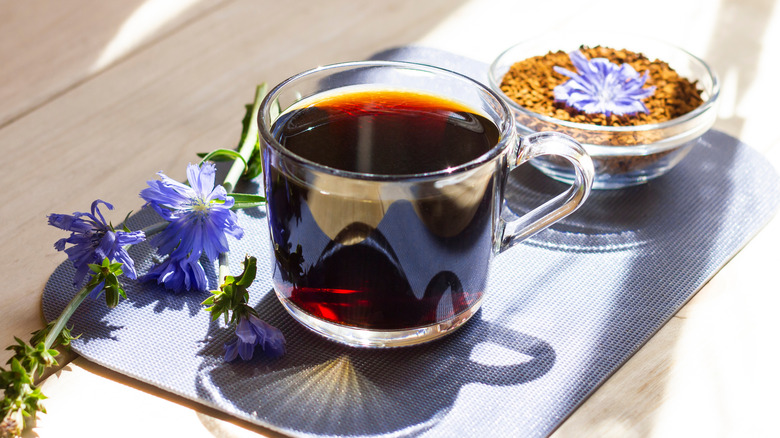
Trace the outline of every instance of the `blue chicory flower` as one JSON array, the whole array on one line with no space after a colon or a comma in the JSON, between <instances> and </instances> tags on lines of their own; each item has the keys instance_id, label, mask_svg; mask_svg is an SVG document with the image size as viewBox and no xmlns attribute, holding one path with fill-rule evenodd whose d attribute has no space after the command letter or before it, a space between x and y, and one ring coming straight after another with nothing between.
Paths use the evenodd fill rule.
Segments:
<instances>
[{"instance_id":1,"label":"blue chicory flower","mask_svg":"<svg viewBox=\"0 0 780 438\"><path fill-rule=\"evenodd\" d=\"M251 360L254 354L256 347L260 346L266 357L273 359L282 356L285 352L285 340L283 335L280 330L272 326L253 315L250 314L245 317L240 317L236 329L237 339L225 344L225 351L224 360L229 362L234 360L239 356L246 361Z\"/></svg>"},{"instance_id":2,"label":"blue chicory flower","mask_svg":"<svg viewBox=\"0 0 780 438\"><path fill-rule=\"evenodd\" d=\"M193 289L201 291L206 290L208 285L205 272L197 259L188 258L180 259L169 256L166 260L150 269L142 278L143 281L149 281L156 280L158 284L164 285L167 289L171 290L175 293Z\"/></svg>"},{"instance_id":3,"label":"blue chicory flower","mask_svg":"<svg viewBox=\"0 0 780 438\"><path fill-rule=\"evenodd\" d=\"M202 267L196 265L202 253L210 260L215 261L219 254L229 250L227 234L239 240L243 235L243 229L237 224L237 216L231 209L234 203L233 198L227 196L226 190L220 185L215 186L216 167L211 163L205 163L201 166L190 164L187 169L188 186L176 181L159 172L160 180L148 181L149 187L141 191L140 196L163 218L170 223L164 230L150 239L150 243L157 247L160 255L170 255L171 260L166 267L158 267L153 270L162 274L164 270L168 275L157 276L158 283L163 283L168 288L178 292L191 289L206 290L206 283L199 278ZM190 281L186 281L189 275Z\"/></svg>"},{"instance_id":4,"label":"blue chicory flower","mask_svg":"<svg viewBox=\"0 0 780 438\"><path fill-rule=\"evenodd\" d=\"M91 213L85 213L75 212L71 215L59 214L52 214L48 216L48 224L72 233L69 237L58 240L54 245L55 249L65 252L75 267L74 285L79 285L90 270L88 264L101 264L105 258L123 264L125 275L134 280L137 276L133 261L124 247L142 242L145 238L144 231L129 232L121 230L114 230L112 226L108 224L100 211L99 204L105 205L109 210L113 210L113 205L98 199L91 204ZM73 245L66 249L67 244Z\"/></svg>"},{"instance_id":5,"label":"blue chicory flower","mask_svg":"<svg viewBox=\"0 0 780 438\"><path fill-rule=\"evenodd\" d=\"M589 61L580 51L574 51L568 54L578 73L573 72L558 66L553 67L555 71L570 78L567 82L554 88L554 97L556 101L561 101L578 110L588 113L603 113L608 116L612 114L621 115L649 111L641 100L652 95L655 91L655 87L642 88L646 82L648 75L647 70L641 76L628 64L617 65L604 58L595 58Z\"/></svg>"}]
</instances>

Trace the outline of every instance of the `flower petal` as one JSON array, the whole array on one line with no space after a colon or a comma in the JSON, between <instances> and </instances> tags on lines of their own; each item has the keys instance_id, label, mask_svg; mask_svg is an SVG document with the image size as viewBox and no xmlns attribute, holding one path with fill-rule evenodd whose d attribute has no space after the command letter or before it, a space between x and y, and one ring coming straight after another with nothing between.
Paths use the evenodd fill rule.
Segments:
<instances>
[{"instance_id":1,"label":"flower petal","mask_svg":"<svg viewBox=\"0 0 780 438\"><path fill-rule=\"evenodd\" d=\"M168 255L176 260L193 259L197 260L203 253L211 261L216 260L220 254L229 250L227 235L237 238L243 237L243 230L238 224L236 214L230 210L235 201L227 196L226 190L221 186L215 186L216 168L213 163L205 163L201 166L190 164L187 168L187 178L191 186L186 186L171 180L160 172L160 181L148 181L149 187L140 194L154 210L169 223L165 229L150 239L149 243L157 247L158 255ZM196 269L192 274L182 277L184 285L188 289L192 286L206 284L205 277Z\"/></svg>"},{"instance_id":2,"label":"flower petal","mask_svg":"<svg viewBox=\"0 0 780 438\"><path fill-rule=\"evenodd\" d=\"M90 291L89 296L90 298L95 299L99 298L100 295L105 285L105 280L103 280Z\"/></svg>"},{"instance_id":3,"label":"flower petal","mask_svg":"<svg viewBox=\"0 0 780 438\"><path fill-rule=\"evenodd\" d=\"M246 361L251 360L253 356L255 345L250 343L244 343L239 340L238 345L238 352L241 358Z\"/></svg>"},{"instance_id":4,"label":"flower petal","mask_svg":"<svg viewBox=\"0 0 780 438\"><path fill-rule=\"evenodd\" d=\"M564 83L555 87L553 91L554 99L585 113L603 113L607 115L615 114L620 115L639 112L648 112L647 108L641 100L653 94L655 87L643 88L648 76L648 72L640 76L632 66L628 64L617 65L604 58L594 58L589 61L580 51L574 51L568 54L571 61L579 73L577 74L558 66L553 67L555 71L570 78Z\"/></svg>"},{"instance_id":5,"label":"flower petal","mask_svg":"<svg viewBox=\"0 0 780 438\"><path fill-rule=\"evenodd\" d=\"M92 202L91 208L92 216L99 219L102 224L107 227L107 223L99 209L99 205L102 204L106 206L109 210L113 210L113 205L102 200L98 199Z\"/></svg>"},{"instance_id":6,"label":"flower petal","mask_svg":"<svg viewBox=\"0 0 780 438\"><path fill-rule=\"evenodd\" d=\"M155 281L167 289L176 294L186 292L191 290L204 291L207 289L207 281L205 272L199 262L195 259L168 257L164 261L150 269L145 275L140 278L141 281Z\"/></svg>"},{"instance_id":7,"label":"flower petal","mask_svg":"<svg viewBox=\"0 0 780 438\"><path fill-rule=\"evenodd\" d=\"M238 348L237 344L239 339L236 339L231 342L225 343L224 347L225 351L224 356L224 360L228 362L235 360L238 355Z\"/></svg>"},{"instance_id":8,"label":"flower petal","mask_svg":"<svg viewBox=\"0 0 780 438\"><path fill-rule=\"evenodd\" d=\"M244 318L240 318L236 328L236 334L242 342L251 344L255 344L257 340L257 332L253 329L253 325L248 319Z\"/></svg>"},{"instance_id":9,"label":"flower petal","mask_svg":"<svg viewBox=\"0 0 780 438\"><path fill-rule=\"evenodd\" d=\"M269 358L276 358L282 356L285 352L286 348L285 343L285 339L282 333L278 328L274 327L253 315L249 315L249 319L258 338L258 344L261 345L265 354Z\"/></svg>"},{"instance_id":10,"label":"flower petal","mask_svg":"<svg viewBox=\"0 0 780 438\"><path fill-rule=\"evenodd\" d=\"M195 191L198 198L203 199L213 190L215 182L216 166L211 163L207 162L200 166L192 164L188 165L187 170L187 178L190 184Z\"/></svg>"}]
</instances>

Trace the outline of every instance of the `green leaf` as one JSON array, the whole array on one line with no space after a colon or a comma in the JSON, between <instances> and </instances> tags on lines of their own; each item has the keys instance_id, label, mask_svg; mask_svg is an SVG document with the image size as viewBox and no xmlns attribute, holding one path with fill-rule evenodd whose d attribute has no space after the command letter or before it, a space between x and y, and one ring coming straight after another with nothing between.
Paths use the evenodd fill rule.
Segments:
<instances>
[{"instance_id":1,"label":"green leaf","mask_svg":"<svg viewBox=\"0 0 780 438\"><path fill-rule=\"evenodd\" d=\"M69 346L69 345L72 340L80 338L81 334L74 337L71 333L71 329L64 326L53 346L57 346L57 344L65 346Z\"/></svg>"},{"instance_id":2,"label":"green leaf","mask_svg":"<svg viewBox=\"0 0 780 438\"><path fill-rule=\"evenodd\" d=\"M253 179L259 176L262 172L262 156L258 136L258 140L248 162L248 168L244 176L247 179Z\"/></svg>"},{"instance_id":3,"label":"green leaf","mask_svg":"<svg viewBox=\"0 0 780 438\"><path fill-rule=\"evenodd\" d=\"M256 129L258 114L254 109L259 109L259 103L264 99L267 94L267 84L263 83L258 88L255 102L251 105L247 105L245 115L242 121L242 134L238 149L248 141L253 142L253 149L248 161L248 168L244 175L246 179L254 179L262 173L262 157L260 147L259 134ZM247 138L251 134L255 138ZM275 118L272 111L272 119Z\"/></svg>"},{"instance_id":4,"label":"green leaf","mask_svg":"<svg viewBox=\"0 0 780 438\"><path fill-rule=\"evenodd\" d=\"M118 285L118 280L116 276L112 274L110 274L105 277L105 288L112 288Z\"/></svg>"},{"instance_id":5,"label":"green leaf","mask_svg":"<svg viewBox=\"0 0 780 438\"><path fill-rule=\"evenodd\" d=\"M222 149L217 149L211 152L210 152L204 156L199 164L200 167L205 161L216 161L215 158L223 158L222 162L223 161L228 161L232 160L239 159L243 162L245 168L249 167L246 161L236 150Z\"/></svg>"},{"instance_id":6,"label":"green leaf","mask_svg":"<svg viewBox=\"0 0 780 438\"><path fill-rule=\"evenodd\" d=\"M254 280L256 276L256 258L254 257L246 256L246 257L243 263L244 267L244 271L240 275L238 279L235 283L236 286L240 286L245 289L251 285Z\"/></svg>"},{"instance_id":7,"label":"green leaf","mask_svg":"<svg viewBox=\"0 0 780 438\"><path fill-rule=\"evenodd\" d=\"M242 130L239 142L237 148L240 149L240 147L244 142L249 132L251 122L252 123L256 123L253 119L253 104L245 104L245 114L241 122L242 126ZM264 95L265 93L261 93Z\"/></svg>"},{"instance_id":8,"label":"green leaf","mask_svg":"<svg viewBox=\"0 0 780 438\"><path fill-rule=\"evenodd\" d=\"M53 326L55 321L51 321L47 326L42 329L33 332L30 341L33 345L43 341Z\"/></svg>"},{"instance_id":9,"label":"green leaf","mask_svg":"<svg viewBox=\"0 0 780 438\"><path fill-rule=\"evenodd\" d=\"M115 308L118 304L119 299L119 295L115 289L111 289L107 288L103 290L105 290L105 295L107 307L111 308Z\"/></svg>"},{"instance_id":10,"label":"green leaf","mask_svg":"<svg viewBox=\"0 0 780 438\"><path fill-rule=\"evenodd\" d=\"M227 195L231 197L235 200L232 210L251 208L261 206L266 203L266 198L263 196L254 194L234 193Z\"/></svg>"},{"instance_id":11,"label":"green leaf","mask_svg":"<svg viewBox=\"0 0 780 438\"><path fill-rule=\"evenodd\" d=\"M81 337L79 336L72 336L71 331L68 327L63 327L51 347L56 347L60 345L64 346L68 346L72 340ZM30 342L33 346L43 342L48 334L54 326L57 320L48 323L47 326L40 330L33 332Z\"/></svg>"},{"instance_id":12,"label":"green leaf","mask_svg":"<svg viewBox=\"0 0 780 438\"><path fill-rule=\"evenodd\" d=\"M21 363L16 357L12 358L10 363L12 372L17 373L16 379L23 383L31 383L27 370L23 367Z\"/></svg>"},{"instance_id":13,"label":"green leaf","mask_svg":"<svg viewBox=\"0 0 780 438\"><path fill-rule=\"evenodd\" d=\"M223 162L234 161L234 159L226 156L215 156L210 158L210 161L217 162ZM208 156L211 153L202 152L196 153L196 155L202 159Z\"/></svg>"},{"instance_id":14,"label":"green leaf","mask_svg":"<svg viewBox=\"0 0 780 438\"><path fill-rule=\"evenodd\" d=\"M249 298L248 288L252 283L256 275L256 258L247 256L243 262L244 268L241 274L235 277L228 275L218 291L210 291L212 295L204 300L202 304L210 306L204 310L211 312L213 322L220 316L224 316L226 323L229 321L235 321L242 315L253 312L253 309L246 304Z\"/></svg>"},{"instance_id":15,"label":"green leaf","mask_svg":"<svg viewBox=\"0 0 780 438\"><path fill-rule=\"evenodd\" d=\"M132 210L129 212L128 212L126 216L122 223L122 227L123 231L127 232L131 232L131 230L127 227L126 223L130 217L131 213L132 215Z\"/></svg>"}]
</instances>

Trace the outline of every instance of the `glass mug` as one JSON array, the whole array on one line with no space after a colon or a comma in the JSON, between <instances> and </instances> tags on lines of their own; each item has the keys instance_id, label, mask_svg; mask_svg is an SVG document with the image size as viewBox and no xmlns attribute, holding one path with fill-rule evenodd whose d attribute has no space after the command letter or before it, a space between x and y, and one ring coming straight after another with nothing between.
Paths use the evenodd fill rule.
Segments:
<instances>
[{"instance_id":1,"label":"glass mug","mask_svg":"<svg viewBox=\"0 0 780 438\"><path fill-rule=\"evenodd\" d=\"M589 195L594 173L591 159L577 142L562 134L541 132L518 139L509 107L492 91L472 79L450 71L426 65L399 62L369 61L330 65L303 72L277 85L263 100L258 116L268 220L275 260L273 276L274 290L284 307L300 324L329 339L353 346L388 347L412 345L436 339L458 328L477 312L483 300L491 258L575 211ZM560 156L572 163L577 177L568 190L519 218L503 201L509 171L542 154Z\"/></svg>"}]
</instances>

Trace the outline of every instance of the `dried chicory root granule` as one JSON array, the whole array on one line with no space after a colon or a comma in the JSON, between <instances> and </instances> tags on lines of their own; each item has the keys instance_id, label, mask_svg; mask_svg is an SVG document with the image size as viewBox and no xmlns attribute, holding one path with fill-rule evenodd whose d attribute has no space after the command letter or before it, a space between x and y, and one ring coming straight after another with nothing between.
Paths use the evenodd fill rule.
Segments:
<instances>
[{"instance_id":1,"label":"dried chicory root granule","mask_svg":"<svg viewBox=\"0 0 780 438\"><path fill-rule=\"evenodd\" d=\"M616 64L627 63L641 74L647 71L649 76L644 87L656 86L655 93L642 100L650 112L620 115L588 114L555 100L553 89L570 79L552 68L558 66L571 71L576 71L567 52L559 51L525 59L513 64L502 79L501 90L516 103L534 113L562 121L602 126L606 129L583 130L545 121L531 115L516 114L519 123L535 131L553 130L567 134L583 143L613 146L628 146L654 143L666 135L658 129L642 130L623 129L613 130L617 127L628 127L666 122L690 112L703 104L702 91L698 89L697 84L681 76L665 62L658 60L651 60L642 54L623 49L616 49L600 46L581 46L579 50L589 59L605 58ZM594 159L598 171L605 173L623 173L651 165L670 152L663 152L642 156Z\"/></svg>"}]
</instances>

